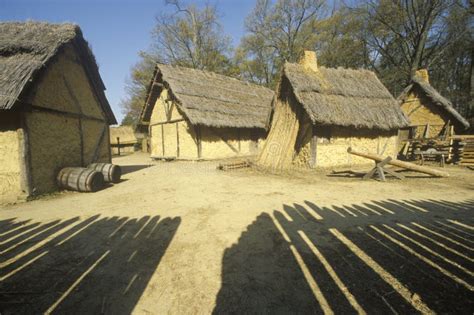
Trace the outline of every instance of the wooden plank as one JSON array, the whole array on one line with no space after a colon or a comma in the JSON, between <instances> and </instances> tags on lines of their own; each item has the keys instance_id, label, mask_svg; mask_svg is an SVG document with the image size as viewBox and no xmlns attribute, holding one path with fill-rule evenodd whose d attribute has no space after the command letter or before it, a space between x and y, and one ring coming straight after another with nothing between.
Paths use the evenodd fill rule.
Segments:
<instances>
[{"instance_id":1,"label":"wooden plank","mask_svg":"<svg viewBox=\"0 0 474 315\"><path fill-rule=\"evenodd\" d=\"M80 118L86 120L90 120L102 122L107 122L103 119L87 115L75 113L67 112L50 108L48 108L40 106L28 104L26 104L31 111L42 112L59 115L67 117L76 118Z\"/></svg>"},{"instance_id":2,"label":"wooden plank","mask_svg":"<svg viewBox=\"0 0 474 315\"><path fill-rule=\"evenodd\" d=\"M160 125L168 124L173 123L184 121L184 119L176 119L172 120L166 121L154 123L153 124L149 124L149 127Z\"/></svg>"}]
</instances>

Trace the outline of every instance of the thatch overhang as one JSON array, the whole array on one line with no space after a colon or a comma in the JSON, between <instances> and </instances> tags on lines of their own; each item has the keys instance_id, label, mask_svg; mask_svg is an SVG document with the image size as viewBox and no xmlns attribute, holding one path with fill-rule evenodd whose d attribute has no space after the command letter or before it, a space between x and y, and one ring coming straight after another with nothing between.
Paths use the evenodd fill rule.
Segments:
<instances>
[{"instance_id":1,"label":"thatch overhang","mask_svg":"<svg viewBox=\"0 0 474 315\"><path fill-rule=\"evenodd\" d=\"M105 95L105 86L100 76L95 58L88 44L83 37L81 29L76 25L67 23L61 24L54 24L42 22L0 22L0 110L13 110L25 106L23 96L27 95L30 88L34 86L35 81L66 45L71 44L78 54L104 113L109 124L116 124L117 122Z\"/></svg>"},{"instance_id":2,"label":"thatch overhang","mask_svg":"<svg viewBox=\"0 0 474 315\"><path fill-rule=\"evenodd\" d=\"M418 76L414 76L412 79L412 83L405 88L397 99L403 103L408 98L409 94L414 88L418 88L424 95L443 111L447 113L452 119L460 124L463 128L468 129L470 126L469 122L460 114L456 110L451 102L440 94L435 88L431 86L429 82Z\"/></svg>"},{"instance_id":3,"label":"thatch overhang","mask_svg":"<svg viewBox=\"0 0 474 315\"><path fill-rule=\"evenodd\" d=\"M313 123L319 125L333 125L358 128L388 130L393 130L408 126L409 122L394 98L373 72L366 70L355 70L351 69L318 67L316 71L309 69L302 64L286 63L284 67L282 81L279 88L285 88L285 84L289 85L298 101L304 108Z\"/></svg>"},{"instance_id":4,"label":"thatch overhang","mask_svg":"<svg viewBox=\"0 0 474 315\"><path fill-rule=\"evenodd\" d=\"M212 127L251 128L267 129L271 112L274 93L270 89L222 75L207 71L168 65L158 64L149 86L145 103L140 118L140 124L144 125L149 122L155 103L164 87L168 90L180 113L193 125L202 125Z\"/></svg>"}]
</instances>

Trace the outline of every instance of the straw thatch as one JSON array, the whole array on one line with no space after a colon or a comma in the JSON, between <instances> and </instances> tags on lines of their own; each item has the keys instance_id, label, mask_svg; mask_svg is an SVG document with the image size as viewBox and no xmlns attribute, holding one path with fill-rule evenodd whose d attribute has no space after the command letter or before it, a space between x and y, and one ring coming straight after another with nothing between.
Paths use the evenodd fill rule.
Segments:
<instances>
[{"instance_id":1,"label":"straw thatch","mask_svg":"<svg viewBox=\"0 0 474 315\"><path fill-rule=\"evenodd\" d=\"M138 139L136 135L132 126L121 126L119 127L110 127L110 142L112 145L117 144L117 138L119 138L121 144L133 144L138 143Z\"/></svg>"},{"instance_id":2,"label":"straw thatch","mask_svg":"<svg viewBox=\"0 0 474 315\"><path fill-rule=\"evenodd\" d=\"M93 55L78 26L73 24L53 24L41 22L2 22L0 26L0 109L7 110L22 106L22 97L33 84L42 72L66 44L71 44L78 54L104 111L109 124L117 124L116 120L104 93L105 87L100 77L97 64Z\"/></svg>"},{"instance_id":3,"label":"straw thatch","mask_svg":"<svg viewBox=\"0 0 474 315\"><path fill-rule=\"evenodd\" d=\"M216 127L259 128L266 129L271 109L272 100L274 95L272 91L264 87L248 83L232 78L206 71L180 67L158 64L152 81L148 90L147 99L142 112L141 122L149 122L152 110L157 98L160 94L163 87L169 89L171 95L177 103L177 108L191 124Z\"/></svg>"},{"instance_id":4,"label":"straw thatch","mask_svg":"<svg viewBox=\"0 0 474 315\"><path fill-rule=\"evenodd\" d=\"M313 124L347 126L372 129L391 130L408 126L408 121L393 97L372 71L364 70L357 70L338 68L336 69L321 67L316 71L309 70L300 64L286 63L283 70L282 88L287 80L298 102L302 104Z\"/></svg>"},{"instance_id":5,"label":"straw thatch","mask_svg":"<svg viewBox=\"0 0 474 315\"><path fill-rule=\"evenodd\" d=\"M417 88L435 105L439 107L442 111L446 113L456 121L460 123L465 129L468 129L470 125L468 121L460 114L455 110L451 102L440 94L437 90L433 87L425 80L424 80L418 76L413 76L411 84L407 86L398 98L402 103L406 100L413 88Z\"/></svg>"}]
</instances>

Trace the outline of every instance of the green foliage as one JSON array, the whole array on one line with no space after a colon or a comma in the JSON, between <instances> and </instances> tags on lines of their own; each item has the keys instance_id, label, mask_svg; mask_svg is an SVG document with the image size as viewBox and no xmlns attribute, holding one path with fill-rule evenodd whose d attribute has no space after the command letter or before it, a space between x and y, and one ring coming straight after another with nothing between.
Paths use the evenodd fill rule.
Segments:
<instances>
[{"instance_id":1,"label":"green foliage","mask_svg":"<svg viewBox=\"0 0 474 315\"><path fill-rule=\"evenodd\" d=\"M216 8L210 5L206 5L202 8L192 5L183 6L181 2L176 0L169 0L165 2L175 10L172 14L160 14L156 19L156 24L152 32L152 45L150 51L139 53L140 61L132 67L129 81L126 84L127 98L120 103L126 118L121 123L134 125L138 123L140 113L145 101L147 89L153 74L154 67L157 62L206 70L233 76L238 75L238 70L227 55L231 52L229 37L223 35L222 29L219 23Z\"/></svg>"}]
</instances>

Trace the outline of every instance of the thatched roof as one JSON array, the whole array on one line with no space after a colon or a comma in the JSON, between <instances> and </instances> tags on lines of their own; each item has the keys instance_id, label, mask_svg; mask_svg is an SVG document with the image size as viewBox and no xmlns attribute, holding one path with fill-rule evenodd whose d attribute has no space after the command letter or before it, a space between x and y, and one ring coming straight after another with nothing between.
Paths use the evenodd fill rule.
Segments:
<instances>
[{"instance_id":1,"label":"thatched roof","mask_svg":"<svg viewBox=\"0 0 474 315\"><path fill-rule=\"evenodd\" d=\"M350 126L357 128L391 130L407 126L409 122L393 97L373 72L366 70L356 70L339 68L335 69L331 68L319 67L317 71L306 69L302 64L286 63L284 66L282 88L286 79L290 85L298 102L302 105L314 124L327 125Z\"/></svg>"},{"instance_id":2,"label":"thatched roof","mask_svg":"<svg viewBox=\"0 0 474 315\"><path fill-rule=\"evenodd\" d=\"M120 143L123 144L128 144L137 143L138 139L132 126L120 126L118 127L111 127L109 128L110 132L110 143L113 144L117 144L117 138L120 138Z\"/></svg>"},{"instance_id":3,"label":"thatched roof","mask_svg":"<svg viewBox=\"0 0 474 315\"><path fill-rule=\"evenodd\" d=\"M468 129L470 125L468 121L460 114L455 110L451 102L443 96L425 80L417 76L413 76L411 84L407 86L398 98L402 102L404 102L413 88L418 87L421 92L437 106L465 128Z\"/></svg>"},{"instance_id":4,"label":"thatched roof","mask_svg":"<svg viewBox=\"0 0 474 315\"><path fill-rule=\"evenodd\" d=\"M156 100L164 87L168 89L172 97L177 103L178 109L191 124L219 127L254 128L266 129L271 111L271 106L274 94L270 89L211 72L181 67L158 64L152 81L148 90L147 98L141 116L141 122L148 122Z\"/></svg>"},{"instance_id":5,"label":"thatched roof","mask_svg":"<svg viewBox=\"0 0 474 315\"><path fill-rule=\"evenodd\" d=\"M41 73L61 50L66 44L71 44L79 55L86 72L96 92L109 124L117 124L116 120L104 93L105 87L100 77L97 64L93 55L78 26L73 24L53 24L42 22L1 22L0 27L0 110L7 110L22 106L22 97L34 83Z\"/></svg>"}]
</instances>

